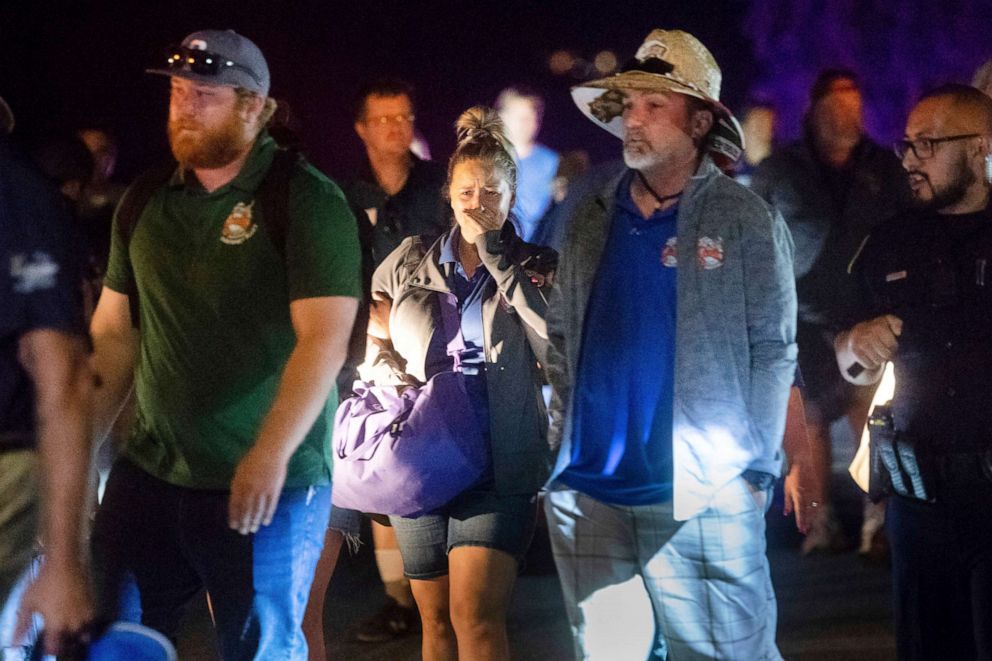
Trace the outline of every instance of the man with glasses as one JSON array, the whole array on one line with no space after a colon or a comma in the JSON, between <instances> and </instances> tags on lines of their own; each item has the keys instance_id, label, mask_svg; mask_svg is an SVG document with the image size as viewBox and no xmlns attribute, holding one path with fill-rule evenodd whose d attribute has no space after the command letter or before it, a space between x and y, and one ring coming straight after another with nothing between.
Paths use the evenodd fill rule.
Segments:
<instances>
[{"instance_id":1,"label":"man with glasses","mask_svg":"<svg viewBox=\"0 0 992 661\"><path fill-rule=\"evenodd\" d=\"M328 521L330 502L330 437L336 403L335 378L343 362L360 292L359 251L355 221L339 188L293 153L280 151L264 128L276 105L269 97L269 68L258 46L236 32L207 30L191 34L150 72L171 76L167 135L176 161L132 218L133 198L149 179L147 175L129 189L116 213L107 275L91 328L94 345L93 365L101 384L95 400L96 431L104 433L134 383L138 418L125 450L111 471L94 529L94 555L106 608L175 637L183 605L204 587L209 593L222 656L226 659L307 659L301 619Z\"/></svg>"},{"instance_id":2,"label":"man with glasses","mask_svg":"<svg viewBox=\"0 0 992 661\"><path fill-rule=\"evenodd\" d=\"M354 180L345 185L345 193L352 203L365 210L372 225L372 260L376 266L408 236L441 233L448 228L448 218L440 192L446 179L445 168L440 164L419 159L411 150L414 137L414 100L412 87L403 81L387 79L369 83L361 89L357 97L354 128L365 148L367 160Z\"/></svg>"},{"instance_id":3,"label":"man with glasses","mask_svg":"<svg viewBox=\"0 0 992 661\"><path fill-rule=\"evenodd\" d=\"M418 158L411 149L415 136L414 91L410 84L398 79L379 79L363 85L356 97L354 127L365 148L366 159L357 177L344 185L345 194L354 208L364 210L367 220L359 218L363 247L371 262L366 270L370 281L373 269L407 237L420 235L438 236L448 228L451 216L441 195L447 175L443 165ZM386 591L387 603L379 612L357 626L354 637L363 642L383 642L419 631L420 623L409 582L403 574L401 557L392 529L373 522L373 536L377 566ZM364 306L359 313L346 366L339 381L339 389L346 393L355 377L355 368L364 359L366 310ZM348 513L343 510L336 510L336 522L346 528ZM330 580L322 559L317 578L325 583ZM323 594L315 583L314 597L311 601L311 613ZM357 513L350 513L355 529L360 521Z\"/></svg>"},{"instance_id":4,"label":"man with glasses","mask_svg":"<svg viewBox=\"0 0 992 661\"><path fill-rule=\"evenodd\" d=\"M816 456L814 463L820 473L818 481L829 495L831 427L835 421L845 419L855 439L860 437L874 388L852 386L839 377L834 365L832 343L834 335L849 323L859 294L847 277L847 265L873 226L909 205L909 193L899 164L890 152L873 142L864 131L861 88L853 71L841 69L824 70L814 82L802 138L771 155L757 167L750 188L781 211L795 242L795 271L799 306L797 334L799 362L805 386L803 393L810 440ZM804 554L816 551L838 551L847 546L829 502L817 510L801 548ZM880 556L884 553L884 540L879 532L883 513L866 502L861 548L862 554Z\"/></svg>"},{"instance_id":5,"label":"man with glasses","mask_svg":"<svg viewBox=\"0 0 992 661\"><path fill-rule=\"evenodd\" d=\"M895 363L896 383L889 420L873 420L873 428L885 422L900 450L901 476L915 464L919 488L899 494L899 481L893 473L896 494L888 500L887 525L891 547L899 659L992 659L992 406L992 216L989 209L992 154L992 98L965 85L945 85L925 95L908 117L905 138L895 145L907 174L916 209L875 227L853 265L854 279L864 293L861 322L836 336L836 360L844 377L856 384L876 383L887 360Z\"/></svg>"}]
</instances>

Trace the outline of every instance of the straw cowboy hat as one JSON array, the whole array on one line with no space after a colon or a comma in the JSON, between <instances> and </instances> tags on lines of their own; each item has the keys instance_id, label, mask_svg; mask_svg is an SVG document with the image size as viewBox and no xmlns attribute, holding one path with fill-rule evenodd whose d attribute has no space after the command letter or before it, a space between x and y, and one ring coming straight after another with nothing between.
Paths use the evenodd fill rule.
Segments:
<instances>
[{"instance_id":1,"label":"straw cowboy hat","mask_svg":"<svg viewBox=\"0 0 992 661\"><path fill-rule=\"evenodd\" d=\"M740 124L727 107L718 100L722 77L720 69L712 55L698 39L685 31L655 29L646 38L634 57L617 74L583 83L571 89L573 100L587 117L617 137L623 137L622 116L624 90L657 91L674 92L698 98L706 102L715 115L714 125L707 139L707 149L720 166L727 166L738 160L743 153L744 139Z\"/></svg>"}]
</instances>

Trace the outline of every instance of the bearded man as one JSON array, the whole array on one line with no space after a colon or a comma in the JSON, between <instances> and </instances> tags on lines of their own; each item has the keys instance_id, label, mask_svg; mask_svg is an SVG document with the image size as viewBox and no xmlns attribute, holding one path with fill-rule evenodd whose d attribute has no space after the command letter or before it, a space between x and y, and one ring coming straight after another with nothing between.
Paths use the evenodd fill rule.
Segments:
<instances>
[{"instance_id":1,"label":"bearded man","mask_svg":"<svg viewBox=\"0 0 992 661\"><path fill-rule=\"evenodd\" d=\"M988 525L992 498L992 354L992 286L988 266L992 258L992 217L989 210L992 155L992 99L970 86L950 84L926 93L909 114L903 139L894 146L906 172L916 209L877 226L851 266L864 300L858 323L836 336L836 358L843 377L855 384L876 384L886 362L893 361L896 383L887 415L872 414L873 445L891 479L893 496L887 501L886 524L891 550L898 658L902 660L992 659L992 526ZM897 463L885 450L898 448Z\"/></svg>"},{"instance_id":2,"label":"bearded man","mask_svg":"<svg viewBox=\"0 0 992 661\"><path fill-rule=\"evenodd\" d=\"M133 384L139 413L127 447L112 469L95 525L94 549L100 592L109 615L135 619L174 638L182 606L204 586L209 593L223 659L308 658L300 623L330 513L329 444L336 396L334 379L343 362L360 292L360 256L355 221L338 186L300 159L287 171L284 237L264 215L273 207L258 203L261 188L280 153L264 127L276 104L268 97L270 71L259 47L234 31L196 31L167 53L163 67L149 72L171 76L168 134L178 167L148 198L133 223L121 219L135 185L117 210L107 275L91 328L94 344L93 366L100 384L94 406L97 436L103 435Z\"/></svg>"},{"instance_id":3,"label":"bearded man","mask_svg":"<svg viewBox=\"0 0 992 661\"><path fill-rule=\"evenodd\" d=\"M569 220L548 314L549 353L546 367L553 388L550 439L560 449L544 507L578 659L641 660L649 657L769 660L782 659L775 645L776 608L765 550L765 510L780 470L786 407L795 371L795 295L792 243L782 218L761 199L720 172L743 152L740 125L719 99L721 72L711 53L694 36L678 30L654 30L620 73L573 88L573 99L585 115L621 140L626 170L581 200Z\"/></svg>"}]
</instances>

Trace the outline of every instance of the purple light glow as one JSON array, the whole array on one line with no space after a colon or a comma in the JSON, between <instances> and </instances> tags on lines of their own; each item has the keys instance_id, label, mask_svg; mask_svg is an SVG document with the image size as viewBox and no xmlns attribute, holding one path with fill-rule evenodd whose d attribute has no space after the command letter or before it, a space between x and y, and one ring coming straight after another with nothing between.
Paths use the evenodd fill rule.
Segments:
<instances>
[{"instance_id":1,"label":"purple light glow","mask_svg":"<svg viewBox=\"0 0 992 661\"><path fill-rule=\"evenodd\" d=\"M884 143L902 135L906 115L916 99L929 88L947 82L970 82L974 70L992 54L992 5L986 0L951 0L940 3L921 0L906 0L896 3L883 0L834 0L825 3L817 0L752 0L744 21L744 33L752 40L756 74L751 89L752 97L773 101L779 112L779 139L785 141L798 137L808 101L808 91L819 70L831 67L848 67L859 74L864 92L866 123L868 133Z\"/></svg>"}]
</instances>

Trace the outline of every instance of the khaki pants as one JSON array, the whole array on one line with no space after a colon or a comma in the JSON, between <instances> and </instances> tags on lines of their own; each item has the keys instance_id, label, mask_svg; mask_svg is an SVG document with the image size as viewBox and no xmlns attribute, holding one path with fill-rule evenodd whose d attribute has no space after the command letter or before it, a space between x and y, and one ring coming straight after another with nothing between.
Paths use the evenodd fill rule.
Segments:
<instances>
[{"instance_id":1,"label":"khaki pants","mask_svg":"<svg viewBox=\"0 0 992 661\"><path fill-rule=\"evenodd\" d=\"M20 451L0 452L0 608L5 603L11 590L29 564L34 552L38 525L39 505L37 474L37 457L33 451Z\"/></svg>"}]
</instances>

